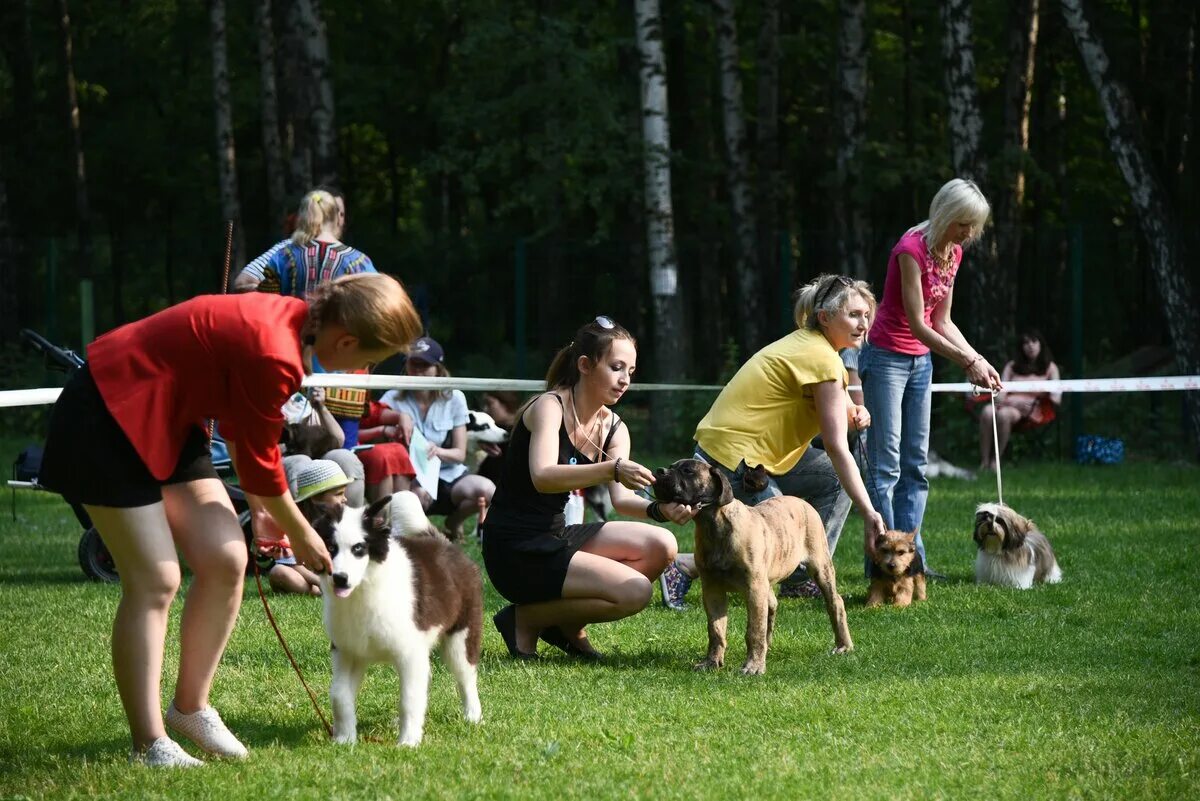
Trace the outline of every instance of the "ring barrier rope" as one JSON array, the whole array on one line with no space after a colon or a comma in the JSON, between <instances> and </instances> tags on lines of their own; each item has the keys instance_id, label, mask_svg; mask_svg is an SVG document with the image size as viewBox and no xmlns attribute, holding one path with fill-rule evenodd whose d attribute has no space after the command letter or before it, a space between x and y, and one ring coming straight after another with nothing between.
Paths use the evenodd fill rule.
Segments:
<instances>
[{"instance_id":1,"label":"ring barrier rope","mask_svg":"<svg viewBox=\"0 0 1200 801\"><path fill-rule=\"evenodd\" d=\"M523 392L539 392L545 389L545 381L533 380L482 378L397 376L323 373L305 377L304 386L347 387L380 390L393 389L426 390L457 389L467 391L505 390ZM1096 393L1119 392L1200 391L1200 375L1182 376L1050 380L1042 381L1011 381L1005 384L1005 392L1031 392ZM60 388L32 389L0 391L0 408L52 404L61 392ZM630 385L632 391L721 391L723 385L641 383ZM962 383L935 383L930 386L933 392L971 393L977 389L973 384ZM858 390L862 387L850 386L849 390Z\"/></svg>"}]
</instances>

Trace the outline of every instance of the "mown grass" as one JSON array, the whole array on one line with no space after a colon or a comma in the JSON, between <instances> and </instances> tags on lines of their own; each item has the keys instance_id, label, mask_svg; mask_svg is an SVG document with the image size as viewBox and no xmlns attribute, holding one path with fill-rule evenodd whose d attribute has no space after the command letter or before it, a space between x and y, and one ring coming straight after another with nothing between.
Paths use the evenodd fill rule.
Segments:
<instances>
[{"instance_id":1,"label":"mown grass","mask_svg":"<svg viewBox=\"0 0 1200 801\"><path fill-rule=\"evenodd\" d=\"M1199 796L1200 623L1197 573L1200 472L1192 467L1133 464L1113 469L1037 466L1005 471L1005 499L1038 521L1056 545L1065 574L1064 584L1023 592L973 586L970 526L975 502L994 498L993 481L935 483L925 531L933 563L950 581L931 585L929 602L907 610L864 610L859 521L852 519L835 561L857 650L843 657L831 656L832 635L819 602L784 600L765 678L745 679L735 670L744 654L744 608L732 610L730 666L718 674L696 674L689 668L704 648L704 617L695 588L690 611L672 614L657 605L627 621L593 628L593 642L613 657L603 666L584 666L553 655L538 665L514 663L488 622L480 680L486 723L477 729L461 721L449 674L435 667L425 742L416 752L394 747L397 680L386 667L372 669L360 698L360 733L375 739L350 748L330 746L264 617L252 583L215 686L214 703L252 751L248 762L161 773L126 766L127 732L110 673L108 639L118 588L85 582L74 558L79 531L65 506L54 496L26 494L18 498L17 519L0 522L0 797L411 798L1183 798ZM294 651L324 704L331 668L317 600L275 596L270 600ZM165 693L169 699L177 645L170 643ZM503 603L488 586L488 616ZM682 548L690 548L691 528L678 531Z\"/></svg>"}]
</instances>

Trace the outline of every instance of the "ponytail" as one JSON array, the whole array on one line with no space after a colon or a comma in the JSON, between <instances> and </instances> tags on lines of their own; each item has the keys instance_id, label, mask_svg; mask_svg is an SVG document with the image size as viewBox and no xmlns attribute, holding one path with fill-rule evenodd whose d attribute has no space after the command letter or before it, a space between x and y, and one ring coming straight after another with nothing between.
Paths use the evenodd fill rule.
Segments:
<instances>
[{"instance_id":1,"label":"ponytail","mask_svg":"<svg viewBox=\"0 0 1200 801\"><path fill-rule=\"evenodd\" d=\"M636 341L626 329L606 316L601 315L579 329L571 342L556 353L546 374L546 389L564 388L573 386L581 379L577 360L583 355L593 362L599 362L608 351L613 341L619 339L629 340L636 348Z\"/></svg>"},{"instance_id":2,"label":"ponytail","mask_svg":"<svg viewBox=\"0 0 1200 801\"><path fill-rule=\"evenodd\" d=\"M307 193L302 200L297 213L296 226L291 238L293 243L302 247L306 246L316 239L329 220L336 220L337 210L336 200L328 190L316 189Z\"/></svg>"}]
</instances>

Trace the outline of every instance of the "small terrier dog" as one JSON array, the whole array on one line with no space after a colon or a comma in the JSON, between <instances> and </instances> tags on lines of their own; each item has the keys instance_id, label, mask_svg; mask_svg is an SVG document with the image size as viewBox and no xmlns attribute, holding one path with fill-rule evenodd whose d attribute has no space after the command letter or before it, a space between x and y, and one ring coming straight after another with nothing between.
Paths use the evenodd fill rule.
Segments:
<instances>
[{"instance_id":1,"label":"small terrier dog","mask_svg":"<svg viewBox=\"0 0 1200 801\"><path fill-rule=\"evenodd\" d=\"M923 572L910 570L916 557L915 532L889 531L877 537L873 572L865 606L874 607L889 601L898 607L908 607L913 600L926 601L926 582Z\"/></svg>"},{"instance_id":2,"label":"small terrier dog","mask_svg":"<svg viewBox=\"0 0 1200 801\"><path fill-rule=\"evenodd\" d=\"M427 536L431 527L414 493L400 492L394 504L390 495L364 509L338 509L333 516L319 518L313 525L326 544L332 560L332 572L321 577L325 627L331 641L333 674L330 690L335 742L352 744L356 739L356 697L369 664L392 663L401 679L399 745L415 747L422 741L431 670L429 652L439 643L443 662L454 675L466 720L474 724L482 721L476 670L481 651L482 625L482 588L479 570L461 549L436 536Z\"/></svg>"},{"instance_id":3,"label":"small terrier dog","mask_svg":"<svg viewBox=\"0 0 1200 801\"><path fill-rule=\"evenodd\" d=\"M1050 542L1032 521L1020 515L1006 505L995 503L985 503L977 506L973 538L978 548L975 569L976 582L980 584L993 584L1027 590L1037 583L1058 583L1063 578Z\"/></svg>"}]
</instances>

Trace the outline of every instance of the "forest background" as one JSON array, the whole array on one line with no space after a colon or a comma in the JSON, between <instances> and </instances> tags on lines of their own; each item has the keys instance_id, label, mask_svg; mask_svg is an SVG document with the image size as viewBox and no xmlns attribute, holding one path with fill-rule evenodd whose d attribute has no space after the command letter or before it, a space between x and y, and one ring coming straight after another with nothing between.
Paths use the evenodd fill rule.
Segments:
<instances>
[{"instance_id":1,"label":"forest background","mask_svg":"<svg viewBox=\"0 0 1200 801\"><path fill-rule=\"evenodd\" d=\"M976 178L994 205L993 226L965 263L953 314L974 344L999 367L1012 352L1015 332L1031 324L1043 330L1067 376L1200 372L1196 295L1198 241L1196 4L1190 0L794 0L697 1L349 0L5 0L0 12L0 388L39 386L48 379L15 340L25 326L78 349L82 339L199 293L221 291L226 221L234 219L233 270L280 238L284 217L315 182L336 183L348 196L348 241L409 286L458 375L534 378L577 326L597 313L612 314L640 337L642 380L718 382L758 347L791 329L791 291L821 271L866 277L881 292L888 252L899 234L923 219L935 189L954 175ZM1200 407L1185 395L1105 401L1117 435L1200 436ZM5 412L5 427L36 429L36 415ZM675 409L680 439L699 415Z\"/></svg>"}]
</instances>

